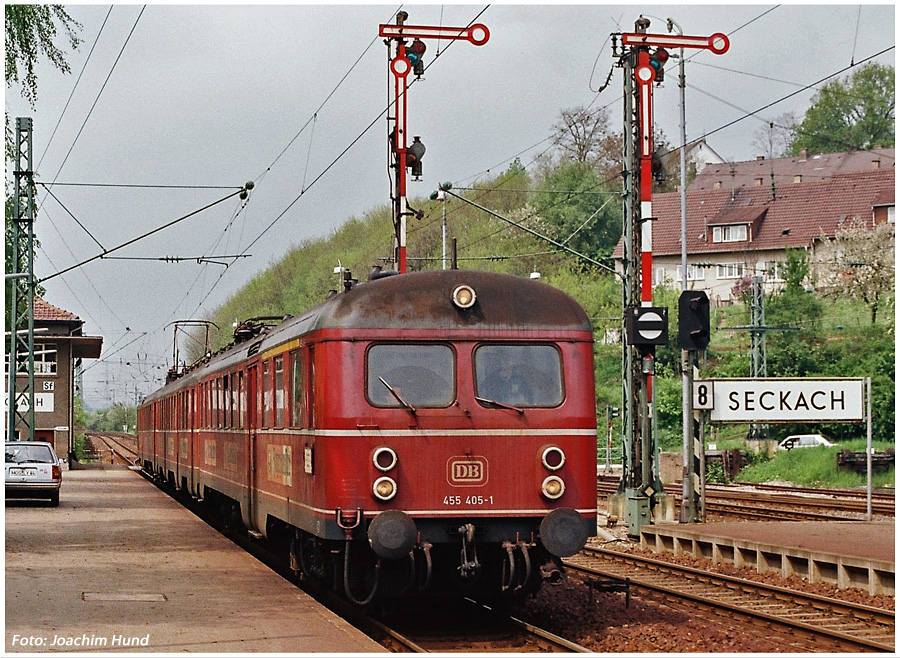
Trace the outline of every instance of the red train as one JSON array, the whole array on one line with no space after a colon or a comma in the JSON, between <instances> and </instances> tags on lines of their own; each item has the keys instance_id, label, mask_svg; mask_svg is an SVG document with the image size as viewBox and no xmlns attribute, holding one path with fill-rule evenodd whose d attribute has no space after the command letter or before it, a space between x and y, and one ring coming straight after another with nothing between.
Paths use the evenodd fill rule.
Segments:
<instances>
[{"instance_id":1,"label":"red train","mask_svg":"<svg viewBox=\"0 0 900 658\"><path fill-rule=\"evenodd\" d=\"M519 593L535 591L544 579L560 576L562 558L578 552L596 529L596 431L592 329L586 313L572 298L546 284L508 275L459 269L377 277L333 295L319 306L270 328L246 323L235 332L236 343L174 378L144 401L138 412L139 451L145 470L219 509L232 524L283 547L301 577L336 588L358 603L425 592Z\"/></svg>"}]
</instances>

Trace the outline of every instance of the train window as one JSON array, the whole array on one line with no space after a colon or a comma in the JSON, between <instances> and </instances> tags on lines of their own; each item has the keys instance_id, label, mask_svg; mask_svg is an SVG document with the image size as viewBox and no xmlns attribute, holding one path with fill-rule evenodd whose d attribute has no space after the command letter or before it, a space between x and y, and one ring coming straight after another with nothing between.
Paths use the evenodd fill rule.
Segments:
<instances>
[{"instance_id":1,"label":"train window","mask_svg":"<svg viewBox=\"0 0 900 658\"><path fill-rule=\"evenodd\" d=\"M271 384L271 378L269 361L262 362L262 401L263 402L261 427L271 427L271 415L273 407L273 400Z\"/></svg>"},{"instance_id":2,"label":"train window","mask_svg":"<svg viewBox=\"0 0 900 658\"><path fill-rule=\"evenodd\" d=\"M480 345L474 352L476 395L483 400L519 407L554 407L560 405L564 398L561 358L556 348L551 345L517 344L501 345Z\"/></svg>"},{"instance_id":3,"label":"train window","mask_svg":"<svg viewBox=\"0 0 900 658\"><path fill-rule=\"evenodd\" d=\"M295 350L290 354L291 364L291 420L290 425L296 427L303 427L303 394L302 359L300 350Z\"/></svg>"},{"instance_id":4,"label":"train window","mask_svg":"<svg viewBox=\"0 0 900 658\"><path fill-rule=\"evenodd\" d=\"M275 427L285 427L285 405L284 382L284 369L283 356L278 356L274 358L274 384L275 388L274 392L275 398Z\"/></svg>"},{"instance_id":5,"label":"train window","mask_svg":"<svg viewBox=\"0 0 900 658\"><path fill-rule=\"evenodd\" d=\"M247 394L244 379L244 372L240 371L238 374L239 420L239 426L242 430L247 428L246 416L247 414Z\"/></svg>"},{"instance_id":6,"label":"train window","mask_svg":"<svg viewBox=\"0 0 900 658\"><path fill-rule=\"evenodd\" d=\"M377 344L370 348L367 355L367 398L372 405L379 407L447 407L455 400L455 360L453 351L449 346L441 344Z\"/></svg>"}]
</instances>

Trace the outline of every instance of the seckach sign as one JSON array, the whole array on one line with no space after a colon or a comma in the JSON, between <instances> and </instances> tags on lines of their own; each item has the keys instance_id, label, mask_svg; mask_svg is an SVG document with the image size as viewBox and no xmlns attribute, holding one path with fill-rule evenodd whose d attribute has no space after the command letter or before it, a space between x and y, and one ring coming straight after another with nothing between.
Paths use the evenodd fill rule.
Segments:
<instances>
[{"instance_id":1,"label":"seckach sign","mask_svg":"<svg viewBox=\"0 0 900 658\"><path fill-rule=\"evenodd\" d=\"M859 421L865 420L864 378L811 379L807 378L775 378L771 379L733 379L695 380L693 386L693 397L694 409L710 411L710 422L744 422L757 423L790 422Z\"/></svg>"}]
</instances>

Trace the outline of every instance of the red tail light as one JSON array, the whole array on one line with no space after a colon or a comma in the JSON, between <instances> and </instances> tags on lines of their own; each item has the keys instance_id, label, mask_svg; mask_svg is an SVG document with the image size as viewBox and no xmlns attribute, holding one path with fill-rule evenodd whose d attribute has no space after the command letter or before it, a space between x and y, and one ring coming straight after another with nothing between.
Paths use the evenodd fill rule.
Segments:
<instances>
[{"instance_id":1,"label":"red tail light","mask_svg":"<svg viewBox=\"0 0 900 658\"><path fill-rule=\"evenodd\" d=\"M62 478L60 465L52 465L52 479L55 481L61 480Z\"/></svg>"}]
</instances>

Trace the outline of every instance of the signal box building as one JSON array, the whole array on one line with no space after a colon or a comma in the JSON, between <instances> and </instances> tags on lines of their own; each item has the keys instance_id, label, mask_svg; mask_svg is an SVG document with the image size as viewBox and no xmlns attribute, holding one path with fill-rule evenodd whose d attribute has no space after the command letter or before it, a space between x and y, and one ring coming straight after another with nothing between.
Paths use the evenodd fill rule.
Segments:
<instances>
[{"instance_id":1,"label":"signal box building","mask_svg":"<svg viewBox=\"0 0 900 658\"><path fill-rule=\"evenodd\" d=\"M83 336L83 322L78 316L50 304L37 296L34 301L35 351L34 355L35 387L34 439L52 443L59 457L69 456L74 448L74 405L76 374L80 369L82 360L99 358L103 340L101 336ZM27 438L27 426L17 417L16 433L21 438ZM27 386L26 377L19 376L19 387Z\"/></svg>"}]
</instances>

